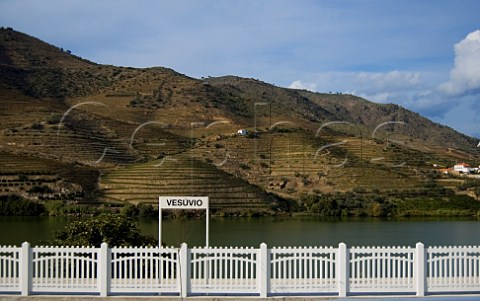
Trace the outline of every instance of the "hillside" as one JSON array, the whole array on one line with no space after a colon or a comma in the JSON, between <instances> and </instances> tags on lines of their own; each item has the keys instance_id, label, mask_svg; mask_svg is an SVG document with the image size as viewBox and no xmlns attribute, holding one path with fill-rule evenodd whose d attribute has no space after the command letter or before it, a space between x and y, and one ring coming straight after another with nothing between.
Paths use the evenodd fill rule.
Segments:
<instances>
[{"instance_id":1,"label":"hillside","mask_svg":"<svg viewBox=\"0 0 480 301\"><path fill-rule=\"evenodd\" d=\"M440 167L450 167L457 162L467 162L477 167L480 162L475 140L396 105L377 104L352 95L315 93L278 87L257 80L231 76L195 79L166 68L156 67L143 69L102 65L77 57L70 52L11 29L1 28L0 33L0 195L17 194L41 202L52 200L77 203L147 203L156 204L159 195L201 194L210 195L214 212L283 212L295 204L302 205L306 196L353 192L365 195L372 192L395 196L405 194L418 195L427 184L446 189L442 196L471 193L458 188L465 180L454 181L441 176ZM248 129L249 135L237 135L238 129Z\"/></svg>"}]
</instances>

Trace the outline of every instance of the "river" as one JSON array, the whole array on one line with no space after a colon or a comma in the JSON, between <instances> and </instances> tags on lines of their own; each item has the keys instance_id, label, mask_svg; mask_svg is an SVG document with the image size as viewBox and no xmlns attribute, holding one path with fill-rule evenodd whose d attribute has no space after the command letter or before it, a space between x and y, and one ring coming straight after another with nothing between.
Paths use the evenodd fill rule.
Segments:
<instances>
[{"instance_id":1,"label":"river","mask_svg":"<svg viewBox=\"0 0 480 301\"><path fill-rule=\"evenodd\" d=\"M341 241L350 246L414 246L417 242L421 242L428 246L457 246L480 245L480 223L479 219L457 218L413 218L391 219L368 218L327 219L312 217L291 217L269 218L211 218L209 222L210 226L210 246L232 246L257 247L264 241L269 247L298 246L337 246ZM58 217L0 217L0 245L19 245L26 240L34 245L52 238L52 233L56 230L60 230L73 219ZM205 246L205 219L165 219L162 223L162 240L169 246L178 246L185 241L189 246ZM143 219L137 222L142 233L158 237L158 220Z\"/></svg>"}]
</instances>

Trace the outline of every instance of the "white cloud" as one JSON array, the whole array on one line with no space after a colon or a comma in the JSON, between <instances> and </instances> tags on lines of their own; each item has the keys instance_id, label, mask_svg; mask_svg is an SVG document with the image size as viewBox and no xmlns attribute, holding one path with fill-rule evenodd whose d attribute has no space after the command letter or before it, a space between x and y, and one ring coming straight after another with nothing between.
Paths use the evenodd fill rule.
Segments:
<instances>
[{"instance_id":1,"label":"white cloud","mask_svg":"<svg viewBox=\"0 0 480 301\"><path fill-rule=\"evenodd\" d=\"M457 105L458 100L454 101L450 98L438 92L435 87L446 77L437 72L415 72L394 70L387 72L326 72L318 73L307 78L303 78L292 83L289 88L306 89L314 90L320 92L341 92L345 94L352 94L377 103L394 103L419 113L430 118L440 118L449 110Z\"/></svg>"},{"instance_id":2,"label":"white cloud","mask_svg":"<svg viewBox=\"0 0 480 301\"><path fill-rule=\"evenodd\" d=\"M296 80L289 85L288 88L295 89L306 90L314 92L316 92L317 84L313 83L304 83L300 80Z\"/></svg>"},{"instance_id":3,"label":"white cloud","mask_svg":"<svg viewBox=\"0 0 480 301\"><path fill-rule=\"evenodd\" d=\"M421 78L420 73L416 72L403 72L395 70L390 72L382 73L362 72L356 75L355 81L359 88L366 91L397 91L418 86L421 82Z\"/></svg>"},{"instance_id":4,"label":"white cloud","mask_svg":"<svg viewBox=\"0 0 480 301\"><path fill-rule=\"evenodd\" d=\"M455 63L453 68L450 73L450 80L447 82L439 86L439 90L450 95L460 95L475 92L480 88L480 30L477 30L468 34L467 37L455 45Z\"/></svg>"},{"instance_id":5,"label":"white cloud","mask_svg":"<svg viewBox=\"0 0 480 301\"><path fill-rule=\"evenodd\" d=\"M421 72L408 72L395 70L388 72L328 72L318 73L306 79L297 80L290 84L288 88L301 89L322 92L340 92L348 94L353 94L372 101L383 103L397 103L402 104L410 101L417 95L424 95L429 88L423 82Z\"/></svg>"},{"instance_id":6,"label":"white cloud","mask_svg":"<svg viewBox=\"0 0 480 301\"><path fill-rule=\"evenodd\" d=\"M374 102L381 103L388 103L390 98L392 97L392 94L388 92L382 92L370 95L363 93L352 92L351 94L367 99Z\"/></svg>"}]
</instances>

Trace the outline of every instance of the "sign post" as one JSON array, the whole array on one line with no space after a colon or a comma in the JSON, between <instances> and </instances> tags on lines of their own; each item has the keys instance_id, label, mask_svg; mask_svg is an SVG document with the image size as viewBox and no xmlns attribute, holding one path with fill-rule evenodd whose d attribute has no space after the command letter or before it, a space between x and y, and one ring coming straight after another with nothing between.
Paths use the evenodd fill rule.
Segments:
<instances>
[{"instance_id":1,"label":"sign post","mask_svg":"<svg viewBox=\"0 0 480 301\"><path fill-rule=\"evenodd\" d=\"M210 247L209 246L209 197L207 196L198 197L194 196L160 196L159 199L159 237L159 247L162 248L162 209L177 209L200 210L206 210L206 248Z\"/></svg>"}]
</instances>

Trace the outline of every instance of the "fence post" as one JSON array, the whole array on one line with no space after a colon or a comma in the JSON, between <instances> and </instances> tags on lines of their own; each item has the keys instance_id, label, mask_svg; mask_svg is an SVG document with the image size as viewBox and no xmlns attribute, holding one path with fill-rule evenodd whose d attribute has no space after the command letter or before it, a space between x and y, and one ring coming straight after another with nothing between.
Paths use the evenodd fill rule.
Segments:
<instances>
[{"instance_id":1,"label":"fence post","mask_svg":"<svg viewBox=\"0 0 480 301\"><path fill-rule=\"evenodd\" d=\"M270 288L270 259L268 247L264 242L260 246L260 250L257 263L257 279L259 288L260 296L264 298L268 297L268 295Z\"/></svg>"},{"instance_id":2,"label":"fence post","mask_svg":"<svg viewBox=\"0 0 480 301\"><path fill-rule=\"evenodd\" d=\"M101 245L98 266L99 270L98 277L100 292L100 297L105 297L109 295L111 287L111 251L109 248L107 243L102 243Z\"/></svg>"},{"instance_id":3,"label":"fence post","mask_svg":"<svg viewBox=\"0 0 480 301\"><path fill-rule=\"evenodd\" d=\"M24 242L22 245L20 255L19 271L20 273L20 287L22 296L28 296L32 290L33 266L32 257L32 251L30 247L30 243Z\"/></svg>"},{"instance_id":4,"label":"fence post","mask_svg":"<svg viewBox=\"0 0 480 301\"><path fill-rule=\"evenodd\" d=\"M349 291L349 273L350 275L349 267L350 269L349 260L350 260L349 251L345 243L340 243L338 248L337 271L336 269L338 287L339 293L339 297L346 297Z\"/></svg>"},{"instance_id":5,"label":"fence post","mask_svg":"<svg viewBox=\"0 0 480 301\"><path fill-rule=\"evenodd\" d=\"M416 288L416 296L425 296L427 289L427 254L424 245L421 243L416 243L416 254L414 262L414 276Z\"/></svg>"},{"instance_id":6,"label":"fence post","mask_svg":"<svg viewBox=\"0 0 480 301\"><path fill-rule=\"evenodd\" d=\"M190 258L188 250L188 247L186 243L182 243L181 246L179 253L179 275L178 275L180 279L180 296L183 298L187 297L190 290Z\"/></svg>"}]
</instances>

